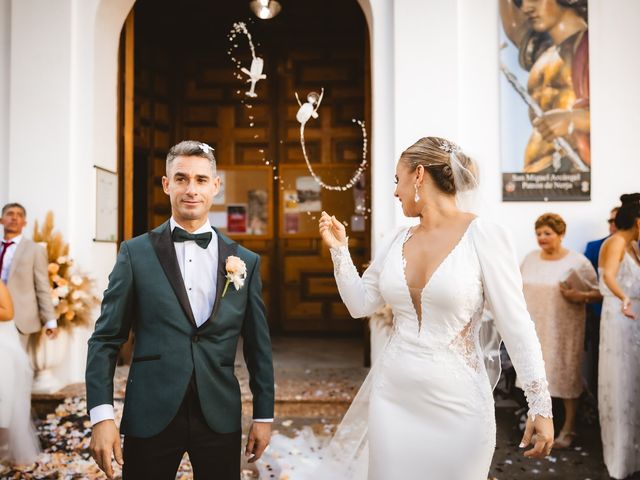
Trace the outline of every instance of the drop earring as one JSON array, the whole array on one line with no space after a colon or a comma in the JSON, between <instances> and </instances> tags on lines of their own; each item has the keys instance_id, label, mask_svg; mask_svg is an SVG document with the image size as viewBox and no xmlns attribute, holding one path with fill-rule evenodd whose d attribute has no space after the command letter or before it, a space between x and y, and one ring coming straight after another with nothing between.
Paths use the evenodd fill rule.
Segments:
<instances>
[{"instance_id":1,"label":"drop earring","mask_svg":"<svg viewBox=\"0 0 640 480\"><path fill-rule=\"evenodd\" d=\"M414 183L415 191L415 195L414 200L417 204L418 201L419 203L420 197L418 190L418 187L417 182L415 185Z\"/></svg>"}]
</instances>

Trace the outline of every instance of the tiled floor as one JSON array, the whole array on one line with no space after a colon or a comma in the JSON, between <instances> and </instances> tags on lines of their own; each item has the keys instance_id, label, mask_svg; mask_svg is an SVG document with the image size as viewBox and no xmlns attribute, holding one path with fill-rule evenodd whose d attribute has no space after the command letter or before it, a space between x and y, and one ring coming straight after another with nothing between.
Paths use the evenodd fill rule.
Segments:
<instances>
[{"instance_id":1,"label":"tiled floor","mask_svg":"<svg viewBox=\"0 0 640 480\"><path fill-rule=\"evenodd\" d=\"M358 368L364 366L364 349L362 339L326 338L315 339L291 337L274 337L272 341L272 345L275 368L312 368L316 367L333 368Z\"/></svg>"},{"instance_id":2,"label":"tiled floor","mask_svg":"<svg viewBox=\"0 0 640 480\"><path fill-rule=\"evenodd\" d=\"M276 367L276 381L281 387L277 396L304 399L309 398L309 393L317 391L318 381L333 381L334 390L345 397L356 392L362 374L363 349L361 340L276 338L273 342L274 359ZM501 401L505 407L495 409L498 428L496 453L490 473L491 477L498 480L523 479L609 480L602 458L598 426L581 425L575 446L567 450L557 450L545 460L528 460L517 447L522 435L518 427L520 418L512 401ZM303 428L310 425L320 437L332 431L339 417L322 418L311 409L306 409L306 415L295 415L278 418L274 426L275 430L289 437L300 435ZM336 376L335 371L344 373ZM632 479L640 479L639 474ZM351 375L343 375L350 371Z\"/></svg>"},{"instance_id":3,"label":"tiled floor","mask_svg":"<svg viewBox=\"0 0 640 480\"><path fill-rule=\"evenodd\" d=\"M331 339L273 338L274 361L276 372L276 418L274 430L289 438L301 437L304 427L310 426L321 441L328 439L367 372L363 367L363 347L360 339ZM517 447L521 434L518 428L519 419L514 408L503 407L495 409L498 427L497 446L490 477L500 480L523 479L609 480L602 462L599 434L597 427L582 425L575 447L566 451L554 451L551 457L541 461L524 459ZM100 478L87 452L90 431L83 398L84 390L82 384L69 389L69 396L56 412L39 422L38 427L45 450L38 465L25 474L0 469L0 478L66 479L85 478ZM240 354L237 359L237 373L242 387L245 406L250 406L247 374ZM127 368L117 371L116 398L123 398ZM185 479L191 478L190 464L185 459L178 478ZM257 478L256 470L245 463L244 478ZM121 411L122 404L120 399L116 404L116 411ZM289 480L299 480L293 475ZM501 402L513 406L513 402ZM425 479L430 478L425 470Z\"/></svg>"}]
</instances>

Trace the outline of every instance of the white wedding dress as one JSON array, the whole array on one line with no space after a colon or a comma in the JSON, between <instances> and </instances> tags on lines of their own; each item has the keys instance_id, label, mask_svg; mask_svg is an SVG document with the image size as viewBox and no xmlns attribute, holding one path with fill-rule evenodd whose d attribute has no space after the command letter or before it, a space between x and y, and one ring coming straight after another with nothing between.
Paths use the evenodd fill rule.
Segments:
<instances>
[{"instance_id":1,"label":"white wedding dress","mask_svg":"<svg viewBox=\"0 0 640 480\"><path fill-rule=\"evenodd\" d=\"M39 442L34 428L31 422L31 390L33 375L28 357L21 344L16 327L13 321L0 321L0 429L8 430L8 444L0 446L0 460L9 462L18 465L29 465L35 461L39 453Z\"/></svg>"},{"instance_id":2,"label":"white wedding dress","mask_svg":"<svg viewBox=\"0 0 640 480\"><path fill-rule=\"evenodd\" d=\"M600 329L598 388L599 411L604 460L611 478L622 479L640 470L640 266L626 251L616 277L618 284L631 300L636 320L629 319L622 312L622 303L609 289L604 282L602 269L600 269L600 290L604 297Z\"/></svg>"},{"instance_id":3,"label":"white wedding dress","mask_svg":"<svg viewBox=\"0 0 640 480\"><path fill-rule=\"evenodd\" d=\"M497 225L476 217L471 223L459 242L436 269L421 293L421 315L417 314L405 277L404 245L412 231L404 228L379 250L379 254L363 276L359 276L346 247L331 250L339 292L351 315L356 318L369 316L386 303L393 309L395 323L391 338L346 415L335 436L324 452L319 471L292 475L292 479L447 480L486 480L494 451L496 430L492 384L487 373L481 342L482 311L486 300L525 390L530 414L551 417L551 406L540 345L523 297L520 273L514 250L505 231Z\"/></svg>"}]
</instances>

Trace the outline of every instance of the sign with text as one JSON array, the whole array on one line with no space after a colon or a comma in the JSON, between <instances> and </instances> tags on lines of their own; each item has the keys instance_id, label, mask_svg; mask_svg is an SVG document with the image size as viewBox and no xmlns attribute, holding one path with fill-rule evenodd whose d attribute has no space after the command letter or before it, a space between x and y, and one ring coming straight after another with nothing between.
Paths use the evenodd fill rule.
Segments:
<instances>
[{"instance_id":1,"label":"sign with text","mask_svg":"<svg viewBox=\"0 0 640 480\"><path fill-rule=\"evenodd\" d=\"M501 24L499 39L500 45L500 110L501 148L504 201L589 201L591 192L589 53L587 0L550 0L543 2L524 2L520 0L498 0L500 8Z\"/></svg>"}]
</instances>

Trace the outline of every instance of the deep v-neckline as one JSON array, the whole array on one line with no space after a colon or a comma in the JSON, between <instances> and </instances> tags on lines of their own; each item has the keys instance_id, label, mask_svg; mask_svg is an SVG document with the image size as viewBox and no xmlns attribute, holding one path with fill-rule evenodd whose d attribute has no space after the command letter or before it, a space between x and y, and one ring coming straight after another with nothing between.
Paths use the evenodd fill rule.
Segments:
<instances>
[{"instance_id":1,"label":"deep v-neckline","mask_svg":"<svg viewBox=\"0 0 640 480\"><path fill-rule=\"evenodd\" d=\"M422 322L422 299L425 293L428 289L437 273L442 269L445 264L463 242L467 236L472 226L478 217L476 216L467 225L463 233L431 273L422 288L415 287L415 288L409 286L406 271L407 261L405 255L405 246L414 234L412 230L416 227L409 227L406 232L403 239L400 250L401 254L401 262L403 277L403 282L407 292L410 301L413 306L414 313L418 322L418 331L421 332ZM411 293L412 290L420 290L418 297L419 301L419 308L417 308Z\"/></svg>"}]
</instances>

